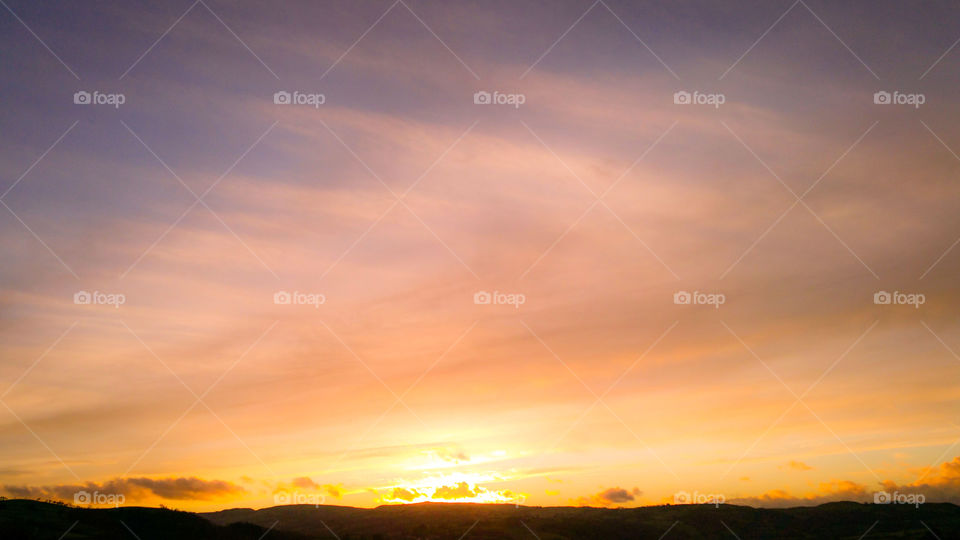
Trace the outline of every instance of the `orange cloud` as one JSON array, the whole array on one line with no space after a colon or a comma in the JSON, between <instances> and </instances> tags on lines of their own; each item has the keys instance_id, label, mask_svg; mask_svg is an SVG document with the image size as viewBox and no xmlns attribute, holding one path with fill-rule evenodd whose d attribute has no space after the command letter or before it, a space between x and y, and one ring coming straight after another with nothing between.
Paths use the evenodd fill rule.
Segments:
<instances>
[{"instance_id":1,"label":"orange cloud","mask_svg":"<svg viewBox=\"0 0 960 540\"><path fill-rule=\"evenodd\" d=\"M779 468L782 470L787 470L806 471L813 470L813 467L801 462L792 460Z\"/></svg>"},{"instance_id":2,"label":"orange cloud","mask_svg":"<svg viewBox=\"0 0 960 540\"><path fill-rule=\"evenodd\" d=\"M912 483L899 485L890 481L883 482L882 486L884 491L891 492L895 491L913 493L922 493L928 502L945 502L960 503L960 455L951 461L943 463L938 466L924 469L922 476Z\"/></svg>"},{"instance_id":3,"label":"orange cloud","mask_svg":"<svg viewBox=\"0 0 960 540\"><path fill-rule=\"evenodd\" d=\"M455 463L470 461L470 457L466 453L461 450L440 449L436 451L437 457L443 460Z\"/></svg>"},{"instance_id":4,"label":"orange cloud","mask_svg":"<svg viewBox=\"0 0 960 540\"><path fill-rule=\"evenodd\" d=\"M872 499L872 492L868 490L866 486L847 480L833 480L829 482L821 483L817 492L802 496L795 496L784 490L780 489L771 490L758 496L744 497L730 499L726 503L753 506L774 507L814 506L828 502L847 501L857 501L866 502Z\"/></svg>"},{"instance_id":5,"label":"orange cloud","mask_svg":"<svg viewBox=\"0 0 960 540\"><path fill-rule=\"evenodd\" d=\"M571 501L574 504L578 506L612 506L634 501L639 496L643 493L636 487L629 491L626 489L617 487L608 488L588 497L580 497Z\"/></svg>"},{"instance_id":6,"label":"orange cloud","mask_svg":"<svg viewBox=\"0 0 960 540\"><path fill-rule=\"evenodd\" d=\"M274 493L292 491L299 489L302 490L308 490L322 492L332 497L339 499L343 497L344 489L342 484L320 484L307 477L297 477L292 480L289 485L279 484L275 487Z\"/></svg>"},{"instance_id":7,"label":"orange cloud","mask_svg":"<svg viewBox=\"0 0 960 540\"><path fill-rule=\"evenodd\" d=\"M474 497L481 493L480 488L472 488L465 482L461 482L453 486L442 486L437 488L433 495L433 498L446 499L454 500L455 499L462 499Z\"/></svg>"},{"instance_id":8,"label":"orange cloud","mask_svg":"<svg viewBox=\"0 0 960 540\"><path fill-rule=\"evenodd\" d=\"M82 484L68 484L41 486L27 486L3 485L4 491L15 497L52 499L73 502L77 492L96 492L108 494L123 495L128 501L145 500L155 497L171 500L199 500L234 499L246 493L245 489L238 485L224 480L206 480L195 477L179 477L156 479L140 477L136 478L118 478L101 483L89 482Z\"/></svg>"},{"instance_id":9,"label":"orange cloud","mask_svg":"<svg viewBox=\"0 0 960 540\"><path fill-rule=\"evenodd\" d=\"M319 487L319 485L307 477L299 477L292 480L292 485L296 487L314 489Z\"/></svg>"},{"instance_id":10,"label":"orange cloud","mask_svg":"<svg viewBox=\"0 0 960 540\"><path fill-rule=\"evenodd\" d=\"M415 489L398 488L392 488L389 493L386 499L398 500L407 502L411 502L419 497L425 496L426 495Z\"/></svg>"},{"instance_id":11,"label":"orange cloud","mask_svg":"<svg viewBox=\"0 0 960 540\"><path fill-rule=\"evenodd\" d=\"M757 496L742 497L730 499L727 503L753 506L774 507L813 506L829 502L846 501L873 502L873 494L879 491L918 494L923 494L927 502L945 502L960 503L960 455L952 460L933 467L922 469L922 475L914 482L902 484L889 480L884 481L875 489L870 489L866 486L849 480L833 480L819 484L818 491L802 496L795 495L781 489L774 489Z\"/></svg>"}]
</instances>

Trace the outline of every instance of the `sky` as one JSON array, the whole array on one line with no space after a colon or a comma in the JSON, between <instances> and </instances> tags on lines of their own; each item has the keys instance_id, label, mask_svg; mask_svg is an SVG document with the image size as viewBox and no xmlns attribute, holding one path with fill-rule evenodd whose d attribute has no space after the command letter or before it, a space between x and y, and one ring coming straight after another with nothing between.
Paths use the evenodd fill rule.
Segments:
<instances>
[{"instance_id":1,"label":"sky","mask_svg":"<svg viewBox=\"0 0 960 540\"><path fill-rule=\"evenodd\" d=\"M959 7L946 2L737 2L430 2L421 0L269 3L230 1L56 3L2 0L0 39L0 489L6 496L207 510L298 503L364 506L432 500L606 506L718 501L765 506L809 505L831 500L873 501L878 493L922 494L926 501L960 501L960 246Z\"/></svg>"}]
</instances>

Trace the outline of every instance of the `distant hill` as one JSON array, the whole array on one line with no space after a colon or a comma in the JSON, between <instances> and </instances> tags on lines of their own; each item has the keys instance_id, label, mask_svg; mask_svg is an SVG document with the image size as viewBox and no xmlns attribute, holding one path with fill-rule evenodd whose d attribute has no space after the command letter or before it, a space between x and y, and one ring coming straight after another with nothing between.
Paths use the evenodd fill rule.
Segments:
<instances>
[{"instance_id":1,"label":"distant hill","mask_svg":"<svg viewBox=\"0 0 960 540\"><path fill-rule=\"evenodd\" d=\"M215 523L249 522L264 526L278 522L277 529L301 533L316 538L335 538L328 528L342 540L378 539L505 539L546 540L577 539L725 539L846 539L855 540L936 538L931 530L942 540L960 538L960 507L952 504L927 504L917 508L905 505L876 505L842 502L812 507L765 509L728 505L716 507L709 505L662 506L621 509L432 503L380 507L373 509L330 506L282 506L257 510L241 509L201 514Z\"/></svg>"},{"instance_id":2,"label":"distant hill","mask_svg":"<svg viewBox=\"0 0 960 540\"><path fill-rule=\"evenodd\" d=\"M918 508L906 505L874 505L846 502L786 509L761 509L729 505L715 507L707 505L664 506L622 509L431 503L381 507L370 509L335 506L283 506L260 509L236 509L200 514L153 508L86 509L30 500L0 500L0 538L22 540L136 539L215 540L296 540L319 539L360 540L523 539L527 540L604 539L676 540L685 539L826 539L851 540L960 538L960 507L952 504L925 504Z\"/></svg>"},{"instance_id":3,"label":"distant hill","mask_svg":"<svg viewBox=\"0 0 960 540\"><path fill-rule=\"evenodd\" d=\"M273 530L266 536L267 528L247 523L241 524L217 525L195 514L167 509L130 507L107 509L77 508L61 504L28 500L11 499L0 501L0 539L5 540L137 540L158 540L162 539L193 540L307 540L307 537L287 532Z\"/></svg>"}]
</instances>

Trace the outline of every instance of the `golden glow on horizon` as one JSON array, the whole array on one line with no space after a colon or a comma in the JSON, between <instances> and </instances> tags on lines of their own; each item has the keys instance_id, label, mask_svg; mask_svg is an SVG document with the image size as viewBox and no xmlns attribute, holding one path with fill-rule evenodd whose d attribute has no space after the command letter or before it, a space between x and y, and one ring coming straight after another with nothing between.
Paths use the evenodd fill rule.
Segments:
<instances>
[{"instance_id":1,"label":"golden glow on horizon","mask_svg":"<svg viewBox=\"0 0 960 540\"><path fill-rule=\"evenodd\" d=\"M487 488L483 484L497 483L511 480L511 477L495 473L483 473L453 471L431 474L420 480L409 481L405 480L393 485L380 488L383 492L377 501L384 504L406 504L426 502L502 503L521 504L526 498L526 494L520 494L508 489L494 490Z\"/></svg>"},{"instance_id":2,"label":"golden glow on horizon","mask_svg":"<svg viewBox=\"0 0 960 540\"><path fill-rule=\"evenodd\" d=\"M504 450L495 450L487 454L477 453L468 456L464 451L454 448L435 448L421 451L418 455L413 457L402 467L406 470L423 474L423 478L416 480L403 479L392 485L384 487L385 493L381 494L377 501L386 504L430 502L457 502L502 503L517 501L517 494L510 490L491 490L481 485L493 482L503 482L513 478L496 472L480 472L465 469L474 469L478 466L504 460L509 454Z\"/></svg>"}]
</instances>

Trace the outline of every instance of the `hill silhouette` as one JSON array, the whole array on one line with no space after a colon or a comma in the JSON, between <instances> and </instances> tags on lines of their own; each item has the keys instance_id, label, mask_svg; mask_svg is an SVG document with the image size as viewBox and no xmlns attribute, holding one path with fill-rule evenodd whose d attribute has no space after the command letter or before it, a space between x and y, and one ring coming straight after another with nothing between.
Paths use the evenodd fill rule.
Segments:
<instances>
[{"instance_id":1,"label":"hill silhouette","mask_svg":"<svg viewBox=\"0 0 960 540\"><path fill-rule=\"evenodd\" d=\"M189 540L257 540L268 538L272 540L307 540L304 536L288 532L272 530L267 537L267 528L247 523L217 525L193 513L160 508L125 507L105 509L79 508L57 503L18 499L0 500L0 539L7 540L129 540L138 538L142 540L166 539Z\"/></svg>"},{"instance_id":2,"label":"hill silhouette","mask_svg":"<svg viewBox=\"0 0 960 540\"><path fill-rule=\"evenodd\" d=\"M880 505L840 502L811 507L766 509L729 505L690 505L645 507L626 509L571 507L533 507L506 505L439 503L387 506L370 509L330 506L278 506L259 510L237 509L201 515L218 524L249 522L264 526L278 522L277 528L319 538L334 538L332 531L342 540L377 539L532 539L549 540L574 539L734 539L831 539L934 538L931 531L941 539L960 538L960 507L948 503L922 505L918 508L906 505Z\"/></svg>"},{"instance_id":3,"label":"hill silhouette","mask_svg":"<svg viewBox=\"0 0 960 540\"><path fill-rule=\"evenodd\" d=\"M260 509L236 509L197 514L160 508L125 507L109 509L88 509L47 502L15 499L0 501L0 538L31 540L129 539L226 540L296 540L319 539L359 540L524 539L554 540L577 539L804 539L883 539L960 538L960 507L945 503L920 505L876 505L847 502L783 509L765 509L728 505L716 507L708 505L661 506L624 509L433 503L381 507L370 509L336 506L289 505Z\"/></svg>"}]
</instances>

